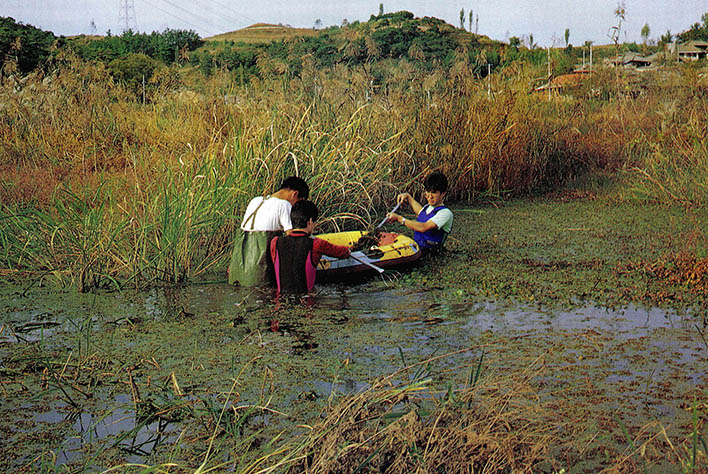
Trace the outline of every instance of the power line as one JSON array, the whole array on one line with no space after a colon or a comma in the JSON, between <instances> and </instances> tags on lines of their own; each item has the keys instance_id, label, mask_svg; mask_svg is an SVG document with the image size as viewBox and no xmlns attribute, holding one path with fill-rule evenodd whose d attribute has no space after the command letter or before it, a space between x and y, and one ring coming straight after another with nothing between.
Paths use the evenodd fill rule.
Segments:
<instances>
[{"instance_id":1,"label":"power line","mask_svg":"<svg viewBox=\"0 0 708 474\"><path fill-rule=\"evenodd\" d=\"M226 15L222 12L216 11L214 8L207 4L203 3L198 0L193 0L193 2L202 6L214 13L220 15L229 22L238 25L243 23L243 22ZM232 29L235 25L231 24L227 26Z\"/></svg>"},{"instance_id":2,"label":"power line","mask_svg":"<svg viewBox=\"0 0 708 474\"><path fill-rule=\"evenodd\" d=\"M202 30L211 35L215 34L212 28L216 27L218 29L222 28L210 21L185 9L169 0L161 0L172 7L185 12L188 16L198 20L204 25L208 25L208 28L201 27L196 25L190 21L180 17L173 12L163 9L153 3L143 0L144 2L152 7L157 9L198 30Z\"/></svg>"},{"instance_id":3,"label":"power line","mask_svg":"<svg viewBox=\"0 0 708 474\"><path fill-rule=\"evenodd\" d=\"M142 0L143 2L156 9L192 27L197 30L202 30L212 36L216 34L213 30L206 28L201 27L196 25L189 21L176 15L172 12L164 9L146 0ZM214 26L210 22L206 22L212 26ZM190 12L185 12L190 15ZM185 11L187 10L181 9Z\"/></svg>"},{"instance_id":4,"label":"power line","mask_svg":"<svg viewBox=\"0 0 708 474\"><path fill-rule=\"evenodd\" d=\"M234 10L232 10L230 6L226 5L215 0L212 0L212 2L224 9L229 10L230 12L238 17L242 17L249 21L254 23L258 23L260 21L249 17L241 13L239 13Z\"/></svg>"},{"instance_id":5,"label":"power line","mask_svg":"<svg viewBox=\"0 0 708 474\"><path fill-rule=\"evenodd\" d=\"M161 0L165 3L184 12L192 17L199 20L205 24L220 29L221 27L215 24L210 20L206 18L196 14L175 3L170 0Z\"/></svg>"},{"instance_id":6,"label":"power line","mask_svg":"<svg viewBox=\"0 0 708 474\"><path fill-rule=\"evenodd\" d=\"M147 5L195 29L212 36L231 30L247 26L247 22L236 18L243 18L254 23L258 21L236 12L226 4L213 0L193 0L189 5L195 5L203 15L200 15L184 7L176 0L162 0L156 4L154 0L141 0ZM125 24L125 29L137 29L137 23L134 4L134 0L120 0L120 22ZM209 19L210 13L215 18Z\"/></svg>"}]
</instances>

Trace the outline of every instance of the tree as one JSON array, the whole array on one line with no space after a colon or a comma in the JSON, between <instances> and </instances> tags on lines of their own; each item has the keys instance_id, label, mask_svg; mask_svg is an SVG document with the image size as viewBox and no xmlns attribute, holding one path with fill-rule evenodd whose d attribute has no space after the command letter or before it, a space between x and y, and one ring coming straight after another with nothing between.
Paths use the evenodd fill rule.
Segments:
<instances>
[{"instance_id":1,"label":"tree","mask_svg":"<svg viewBox=\"0 0 708 474\"><path fill-rule=\"evenodd\" d=\"M701 17L702 23L697 22L691 25L690 29L681 33L677 35L677 38L684 42L692 40L697 40L708 41L708 13L704 13Z\"/></svg>"},{"instance_id":2,"label":"tree","mask_svg":"<svg viewBox=\"0 0 708 474\"><path fill-rule=\"evenodd\" d=\"M133 92L138 96L145 83L149 82L158 66L158 62L148 56L143 54L130 53L110 62L108 66L111 73L116 80L125 84L127 88Z\"/></svg>"},{"instance_id":3,"label":"tree","mask_svg":"<svg viewBox=\"0 0 708 474\"><path fill-rule=\"evenodd\" d=\"M384 8L383 3L380 3L379 8L379 16L383 16L384 12Z\"/></svg>"},{"instance_id":4,"label":"tree","mask_svg":"<svg viewBox=\"0 0 708 474\"><path fill-rule=\"evenodd\" d=\"M468 15L468 22L469 26L468 28L471 33L473 30L473 11L471 8Z\"/></svg>"},{"instance_id":5,"label":"tree","mask_svg":"<svg viewBox=\"0 0 708 474\"><path fill-rule=\"evenodd\" d=\"M665 34L660 37L660 39L659 43L662 45L671 43L673 39L673 35L669 29Z\"/></svg>"},{"instance_id":6,"label":"tree","mask_svg":"<svg viewBox=\"0 0 708 474\"><path fill-rule=\"evenodd\" d=\"M531 32L529 35L529 49L535 49L535 47L533 35Z\"/></svg>"},{"instance_id":7,"label":"tree","mask_svg":"<svg viewBox=\"0 0 708 474\"><path fill-rule=\"evenodd\" d=\"M568 47L569 43L570 30L567 28L566 27L564 34L565 44L566 48Z\"/></svg>"},{"instance_id":8,"label":"tree","mask_svg":"<svg viewBox=\"0 0 708 474\"><path fill-rule=\"evenodd\" d=\"M45 64L49 57L51 48L57 38L50 31L44 31L33 26L15 22L11 17L0 17L0 71L3 66L4 62L8 60L14 61L20 72L25 73Z\"/></svg>"},{"instance_id":9,"label":"tree","mask_svg":"<svg viewBox=\"0 0 708 474\"><path fill-rule=\"evenodd\" d=\"M650 33L650 28L647 22L641 29L641 36L643 40L644 45L646 46Z\"/></svg>"},{"instance_id":10,"label":"tree","mask_svg":"<svg viewBox=\"0 0 708 474\"><path fill-rule=\"evenodd\" d=\"M509 45L513 47L517 47L518 48L521 44L519 37L515 36L513 36L509 38Z\"/></svg>"},{"instance_id":11,"label":"tree","mask_svg":"<svg viewBox=\"0 0 708 474\"><path fill-rule=\"evenodd\" d=\"M464 30L464 26L465 12L463 7L460 12L460 28Z\"/></svg>"},{"instance_id":12,"label":"tree","mask_svg":"<svg viewBox=\"0 0 708 474\"><path fill-rule=\"evenodd\" d=\"M320 29L322 26L322 20L318 18L317 20L316 18L314 25L314 29Z\"/></svg>"}]
</instances>

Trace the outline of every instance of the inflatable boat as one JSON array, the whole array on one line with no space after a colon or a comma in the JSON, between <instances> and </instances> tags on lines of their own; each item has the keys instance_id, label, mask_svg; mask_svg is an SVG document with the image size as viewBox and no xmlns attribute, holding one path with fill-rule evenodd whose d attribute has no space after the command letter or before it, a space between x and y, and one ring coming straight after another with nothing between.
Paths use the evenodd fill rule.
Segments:
<instances>
[{"instance_id":1,"label":"inflatable boat","mask_svg":"<svg viewBox=\"0 0 708 474\"><path fill-rule=\"evenodd\" d=\"M369 263L381 268L391 268L417 260L421 256L421 251L418 245L412 238L402 234L394 233L380 233L377 244L362 250L352 252L352 257L341 259L325 256L321 259L317 269L317 277L335 277L363 271L371 271L370 267L365 263ZM341 232L317 235L320 238L337 245L354 246L365 233L361 231L347 231Z\"/></svg>"}]
</instances>

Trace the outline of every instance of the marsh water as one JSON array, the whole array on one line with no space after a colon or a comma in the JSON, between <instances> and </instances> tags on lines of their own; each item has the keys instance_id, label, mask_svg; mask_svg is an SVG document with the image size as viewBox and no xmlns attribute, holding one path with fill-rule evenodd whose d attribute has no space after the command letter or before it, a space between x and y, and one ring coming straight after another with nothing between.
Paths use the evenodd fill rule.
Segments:
<instances>
[{"instance_id":1,"label":"marsh water","mask_svg":"<svg viewBox=\"0 0 708 474\"><path fill-rule=\"evenodd\" d=\"M201 400L204 410L218 412L224 402L237 410L260 405L268 408L247 420L240 430L298 430L297 425L315 420L322 407L342 396L363 390L372 379L436 355L459 351L444 360L452 367L467 360L483 359L482 378L522 369L541 357L547 369L539 379L540 394L572 402L584 419L607 437L615 436L616 421L631 431L657 420L674 436L685 436L690 429L692 405L705 389L708 346L693 314L636 306L609 308L580 303L572 309L546 309L536 304L473 298L458 290L452 292L439 288L406 288L375 280L362 284L326 284L306 300L279 300L268 291L252 291L216 284L92 295L8 287L3 293L0 344L0 371L4 377L0 445L6 469L35 464L42 452L54 452L53 464L101 465L94 456L108 453L124 462L150 462L161 447L193 442L188 427L194 420L174 406L181 401ZM142 419L136 400L148 400L168 415Z\"/></svg>"}]
</instances>

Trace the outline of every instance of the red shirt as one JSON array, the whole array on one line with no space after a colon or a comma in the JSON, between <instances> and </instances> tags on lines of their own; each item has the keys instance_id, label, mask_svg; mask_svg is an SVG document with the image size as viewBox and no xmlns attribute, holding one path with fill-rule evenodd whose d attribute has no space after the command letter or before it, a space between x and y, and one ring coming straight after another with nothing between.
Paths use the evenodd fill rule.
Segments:
<instances>
[{"instance_id":1,"label":"red shirt","mask_svg":"<svg viewBox=\"0 0 708 474\"><path fill-rule=\"evenodd\" d=\"M323 239L317 238L313 238L313 248L311 256L312 263L316 268L323 255L339 258L347 257L350 253L349 247L337 245L331 243ZM277 237L270 241L270 251L272 260L274 261L277 255L276 244ZM289 235L298 237L309 235L305 232L300 230L293 230Z\"/></svg>"}]
</instances>

